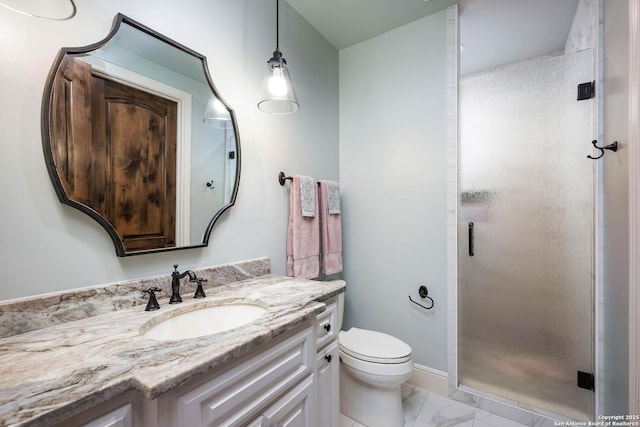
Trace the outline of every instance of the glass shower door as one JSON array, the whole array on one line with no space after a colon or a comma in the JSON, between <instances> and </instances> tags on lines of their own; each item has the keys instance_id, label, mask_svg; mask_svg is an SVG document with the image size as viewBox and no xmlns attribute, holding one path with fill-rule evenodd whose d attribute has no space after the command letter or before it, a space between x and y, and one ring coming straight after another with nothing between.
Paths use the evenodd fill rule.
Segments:
<instances>
[{"instance_id":1,"label":"glass shower door","mask_svg":"<svg viewBox=\"0 0 640 427\"><path fill-rule=\"evenodd\" d=\"M593 160L587 159L593 137L593 100L577 101L577 84L592 81L592 52L588 50L562 56L537 60L462 79L460 83L460 143L458 275L458 378L461 385L508 399L524 407L530 406L577 419L592 419L594 392L577 387L577 371L593 373L593 267L594 221Z\"/></svg>"}]
</instances>

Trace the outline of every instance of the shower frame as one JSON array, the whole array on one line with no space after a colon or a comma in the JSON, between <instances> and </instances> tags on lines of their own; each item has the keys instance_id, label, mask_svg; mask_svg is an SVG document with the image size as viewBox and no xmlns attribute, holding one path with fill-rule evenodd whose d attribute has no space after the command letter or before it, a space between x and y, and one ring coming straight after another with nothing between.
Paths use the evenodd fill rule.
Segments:
<instances>
[{"instance_id":1,"label":"shower frame","mask_svg":"<svg viewBox=\"0 0 640 427\"><path fill-rule=\"evenodd\" d=\"M629 98L629 127L628 131L629 157L629 197L630 221L629 230L630 240L629 319L629 344L630 348L629 363L630 390L629 403L629 412L633 414L640 414L640 252L640 123L637 119L640 115L640 0L629 0L629 26L630 30L629 39L629 85L630 89Z\"/></svg>"},{"instance_id":2,"label":"shower frame","mask_svg":"<svg viewBox=\"0 0 640 427\"><path fill-rule=\"evenodd\" d=\"M558 414L554 414L528 407L519 407L516 402L511 401L460 385L458 375L458 205L458 131L459 37L459 12L457 4L447 8L447 58L448 64L447 87L447 243L447 321L448 329L447 362L449 395L454 399L471 404L507 418L529 425L550 420L564 419ZM596 162L594 177L594 225L594 270L595 275L594 304L594 372L596 384L601 383L603 371L601 337L602 329L603 265L602 242L603 230L600 225L603 211L603 172L601 162ZM603 88L603 45L604 27L602 18L604 5L602 0L597 0L597 42L594 48L594 74L597 87ZM603 91L597 91L594 103L593 117L595 118L594 133L599 141L604 141L603 122ZM594 417L601 412L603 397L600 388L596 386L594 400Z\"/></svg>"}]
</instances>

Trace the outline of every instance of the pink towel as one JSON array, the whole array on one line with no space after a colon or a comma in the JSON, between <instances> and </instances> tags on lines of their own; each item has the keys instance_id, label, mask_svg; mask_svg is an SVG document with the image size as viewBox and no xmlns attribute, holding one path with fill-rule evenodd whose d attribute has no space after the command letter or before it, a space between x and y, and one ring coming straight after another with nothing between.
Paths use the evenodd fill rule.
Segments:
<instances>
[{"instance_id":1,"label":"pink towel","mask_svg":"<svg viewBox=\"0 0 640 427\"><path fill-rule=\"evenodd\" d=\"M321 228L322 266L324 275L334 274L342 271L343 267L342 256L342 243L341 220L339 201L338 183L327 181L320 181L320 206ZM333 187L333 192L328 188Z\"/></svg>"},{"instance_id":2,"label":"pink towel","mask_svg":"<svg viewBox=\"0 0 640 427\"><path fill-rule=\"evenodd\" d=\"M315 214L313 217L303 216L301 207L300 180L300 176L293 176L290 192L290 210L287 245L287 276L299 277L309 279L318 277L320 269L320 221L318 213L318 198L316 181L314 180L313 190L315 193Z\"/></svg>"}]
</instances>

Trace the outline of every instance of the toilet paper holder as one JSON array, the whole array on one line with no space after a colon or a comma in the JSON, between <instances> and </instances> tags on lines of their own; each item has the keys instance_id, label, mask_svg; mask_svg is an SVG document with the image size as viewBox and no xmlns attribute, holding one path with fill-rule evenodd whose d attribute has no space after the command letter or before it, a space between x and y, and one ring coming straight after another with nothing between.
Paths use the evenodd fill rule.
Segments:
<instances>
[{"instance_id":1,"label":"toilet paper holder","mask_svg":"<svg viewBox=\"0 0 640 427\"><path fill-rule=\"evenodd\" d=\"M428 307L416 301L409 295L409 300L413 303L423 308L428 310L433 308L434 306L434 300L430 297L428 295L428 290L426 286L425 285L421 285L418 290L418 293L421 298L425 299L425 298L429 300L431 304Z\"/></svg>"}]
</instances>

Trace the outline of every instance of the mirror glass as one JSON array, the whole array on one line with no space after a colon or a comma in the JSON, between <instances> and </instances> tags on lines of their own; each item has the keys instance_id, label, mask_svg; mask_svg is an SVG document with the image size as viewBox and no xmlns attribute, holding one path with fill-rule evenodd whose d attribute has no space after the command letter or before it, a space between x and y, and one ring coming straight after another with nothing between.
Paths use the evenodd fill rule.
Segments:
<instances>
[{"instance_id":1,"label":"mirror glass","mask_svg":"<svg viewBox=\"0 0 640 427\"><path fill-rule=\"evenodd\" d=\"M194 247L206 246L214 223L225 210L234 204L240 177L240 145L234 113L216 91L208 71L205 57L118 13L111 33L103 40L90 46L61 49L50 72L43 100L43 148L50 176L61 202L81 210L96 219L109 233L120 256Z\"/></svg>"}]
</instances>

